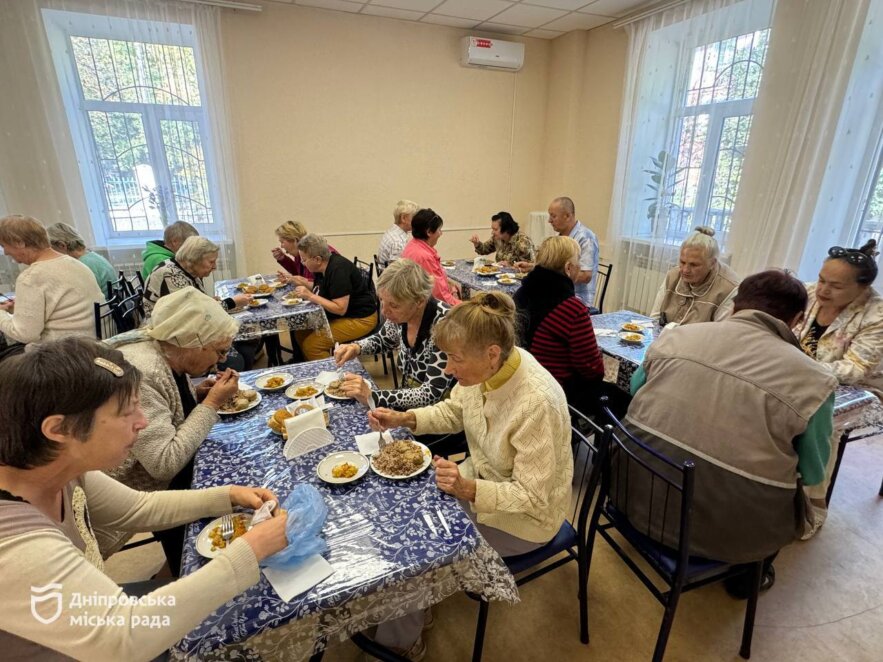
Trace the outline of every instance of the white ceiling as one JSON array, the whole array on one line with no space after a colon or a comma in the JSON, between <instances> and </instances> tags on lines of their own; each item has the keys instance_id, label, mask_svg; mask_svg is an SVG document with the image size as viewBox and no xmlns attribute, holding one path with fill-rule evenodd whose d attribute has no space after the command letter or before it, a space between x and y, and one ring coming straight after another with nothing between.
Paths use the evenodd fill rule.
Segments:
<instances>
[{"instance_id":1,"label":"white ceiling","mask_svg":"<svg viewBox=\"0 0 883 662\"><path fill-rule=\"evenodd\" d=\"M632 11L642 5L650 4L652 0L272 0L276 2L427 23L498 33L552 39L570 31L591 29L607 23Z\"/></svg>"}]
</instances>

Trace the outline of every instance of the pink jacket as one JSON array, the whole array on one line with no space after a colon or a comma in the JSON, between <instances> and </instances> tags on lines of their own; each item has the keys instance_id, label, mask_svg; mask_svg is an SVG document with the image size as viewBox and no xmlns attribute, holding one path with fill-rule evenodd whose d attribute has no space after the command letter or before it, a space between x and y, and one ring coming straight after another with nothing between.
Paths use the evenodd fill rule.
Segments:
<instances>
[{"instance_id":1,"label":"pink jacket","mask_svg":"<svg viewBox=\"0 0 883 662\"><path fill-rule=\"evenodd\" d=\"M448 283L447 276L436 249L423 240L413 238L407 243L400 257L412 260L423 268L435 280L432 293L435 298L451 305L459 304L460 300L452 293Z\"/></svg>"}]
</instances>

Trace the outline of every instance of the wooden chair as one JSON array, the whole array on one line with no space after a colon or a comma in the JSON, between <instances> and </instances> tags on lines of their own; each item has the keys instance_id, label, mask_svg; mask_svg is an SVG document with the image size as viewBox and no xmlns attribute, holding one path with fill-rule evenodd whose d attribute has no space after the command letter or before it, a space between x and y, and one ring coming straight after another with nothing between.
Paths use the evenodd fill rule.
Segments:
<instances>
[{"instance_id":1,"label":"wooden chair","mask_svg":"<svg viewBox=\"0 0 883 662\"><path fill-rule=\"evenodd\" d=\"M587 548L590 532L587 524L593 498L600 476L596 442L599 438L613 434L610 425L603 430L578 410L570 406L571 418L572 446L575 456L574 479L578 487L571 520L565 520L556 536L543 547L525 554L502 558L516 579L516 584L520 586L536 579L555 569L575 560L578 566L578 589L580 628L580 641L585 644L589 644L587 589L589 554ZM478 595L467 593L469 597L479 601L480 605L472 658L473 662L481 661L489 604ZM542 565L558 556L554 562Z\"/></svg>"},{"instance_id":2,"label":"wooden chair","mask_svg":"<svg viewBox=\"0 0 883 662\"><path fill-rule=\"evenodd\" d=\"M681 593L745 573L744 567L690 555L690 541L695 465L689 460L679 464L646 445L622 426L605 406L605 412L613 424L613 433L602 437L598 458L601 473L600 488L590 523L587 550L589 567L596 533L605 540L662 605L665 609L652 660L658 662L663 658ZM752 588L746 607L740 656L749 659L756 610L763 571L763 559L752 566ZM651 513L663 513L660 526L659 517L642 522L629 519L629 492L637 486L644 486L650 502L643 506ZM619 540L613 536L615 530L669 588L661 591L649 576L623 548ZM677 535L677 548L669 547L661 542Z\"/></svg>"}]
</instances>

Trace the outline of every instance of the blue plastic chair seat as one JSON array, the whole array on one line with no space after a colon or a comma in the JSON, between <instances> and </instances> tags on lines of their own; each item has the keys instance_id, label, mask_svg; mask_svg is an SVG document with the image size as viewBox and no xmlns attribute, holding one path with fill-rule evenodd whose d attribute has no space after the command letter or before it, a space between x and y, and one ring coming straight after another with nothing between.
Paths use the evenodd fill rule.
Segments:
<instances>
[{"instance_id":1,"label":"blue plastic chair seat","mask_svg":"<svg viewBox=\"0 0 883 662\"><path fill-rule=\"evenodd\" d=\"M514 575L534 567L546 560L561 553L577 546L578 542L577 532L569 522L565 520L555 537L545 545L531 552L515 556L505 557L503 559L507 566Z\"/></svg>"},{"instance_id":2,"label":"blue plastic chair seat","mask_svg":"<svg viewBox=\"0 0 883 662\"><path fill-rule=\"evenodd\" d=\"M643 557L656 561L669 582L673 581L678 559L677 551L656 541L635 529L618 510L608 503L605 509L605 516L614 523L616 528ZM689 556L685 573L685 582L689 584L703 580L724 573L731 565L724 562L712 560L697 556Z\"/></svg>"}]
</instances>

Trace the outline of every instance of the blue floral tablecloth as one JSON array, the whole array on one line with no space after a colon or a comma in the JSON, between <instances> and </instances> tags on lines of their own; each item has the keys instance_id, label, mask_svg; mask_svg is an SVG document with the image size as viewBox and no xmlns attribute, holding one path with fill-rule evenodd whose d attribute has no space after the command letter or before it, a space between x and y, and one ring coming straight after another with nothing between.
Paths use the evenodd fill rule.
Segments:
<instances>
[{"instance_id":1,"label":"blue floral tablecloth","mask_svg":"<svg viewBox=\"0 0 883 662\"><path fill-rule=\"evenodd\" d=\"M450 279L460 284L463 289L462 298L467 298L477 291L501 291L512 296L520 286L521 282L511 285L500 284L494 276L480 276L472 271L474 263L470 260L456 260L454 267L445 267L445 271ZM500 266L501 273L516 273L515 269Z\"/></svg>"},{"instance_id":2,"label":"blue floral tablecloth","mask_svg":"<svg viewBox=\"0 0 883 662\"><path fill-rule=\"evenodd\" d=\"M323 308L315 303L305 302L297 306L287 306L282 303L283 296L294 289L290 285L276 291L266 299L267 305L259 308L232 313L233 317L240 321L241 325L235 341L253 340L262 336L278 334L282 331L307 330L321 330L330 336L331 332L327 317ZM236 286L247 279L230 279L215 282L215 295L221 298L231 297L241 293ZM275 280L275 276L269 275L264 277L268 282Z\"/></svg>"},{"instance_id":3,"label":"blue floral tablecloth","mask_svg":"<svg viewBox=\"0 0 883 662\"><path fill-rule=\"evenodd\" d=\"M657 323L645 330L644 335L646 340L640 344L630 344L623 341L617 336L597 335L597 331L603 329L619 332L623 324L632 321L650 322L651 318L629 311L618 311L612 313L593 315L592 321L596 334L598 345L604 355L605 365L605 380L615 383L620 389L628 393L630 389L630 380L635 370L642 364L648 347L653 340L659 336L661 329ZM835 430L842 431L883 424L883 406L875 394L856 386L841 385L835 391Z\"/></svg>"},{"instance_id":4,"label":"blue floral tablecloth","mask_svg":"<svg viewBox=\"0 0 883 662\"><path fill-rule=\"evenodd\" d=\"M469 590L493 600L518 601L514 580L497 553L484 541L457 502L435 488L433 468L408 481L385 480L370 471L361 480L346 486L329 486L319 479L314 468L327 453L357 449L353 435L368 432L366 409L354 401L340 401L329 412L329 429L336 439L332 445L289 461L282 455L283 440L267 427L266 420L274 410L290 402L282 393L265 393L258 408L219 421L196 453L193 488L230 484L259 485L273 489L282 500L297 483L310 482L322 492L330 511L323 533L330 549L326 556L335 574L290 602L283 602L262 575L260 583L221 607L181 641L171 652L176 659L302 659L325 646L366 628L438 602L459 591ZM195 538L208 519L188 527L181 572L188 575L209 562L195 553ZM334 369L331 359L275 368L272 372L291 372L297 379L313 377L321 371ZM452 531L450 538L440 528L435 509L441 509ZM358 360L350 362L344 369L368 377ZM431 533L423 517L425 511L433 518L439 535ZM265 370L241 374L241 381L250 383ZM407 430L396 430L393 436L409 438Z\"/></svg>"}]
</instances>

